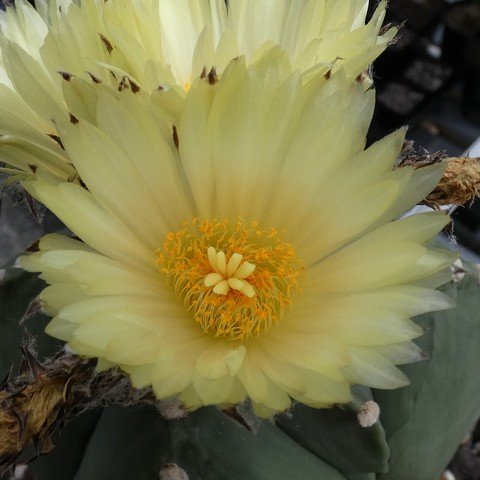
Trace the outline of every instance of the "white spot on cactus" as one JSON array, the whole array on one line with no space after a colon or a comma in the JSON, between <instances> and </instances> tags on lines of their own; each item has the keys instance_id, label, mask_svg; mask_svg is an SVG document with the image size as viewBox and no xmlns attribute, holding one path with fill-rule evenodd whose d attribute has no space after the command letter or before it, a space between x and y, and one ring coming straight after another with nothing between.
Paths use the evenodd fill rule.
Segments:
<instances>
[{"instance_id":1,"label":"white spot on cactus","mask_svg":"<svg viewBox=\"0 0 480 480\"><path fill-rule=\"evenodd\" d=\"M14 474L12 478L12 480L25 480L30 477L30 473L27 465L25 464L19 464L15 466Z\"/></svg>"},{"instance_id":2,"label":"white spot on cactus","mask_svg":"<svg viewBox=\"0 0 480 480\"><path fill-rule=\"evenodd\" d=\"M177 420L186 417L188 413L187 409L185 407L181 401L177 399L172 400L160 401L156 404L158 411L162 417L168 420Z\"/></svg>"},{"instance_id":3,"label":"white spot on cactus","mask_svg":"<svg viewBox=\"0 0 480 480\"><path fill-rule=\"evenodd\" d=\"M189 480L187 473L181 468L177 465L173 463L169 463L164 465L160 471L160 475L159 476L160 480Z\"/></svg>"},{"instance_id":4,"label":"white spot on cactus","mask_svg":"<svg viewBox=\"0 0 480 480\"><path fill-rule=\"evenodd\" d=\"M361 427L365 428L373 426L377 422L379 418L380 412L380 407L376 402L372 401L367 401L362 404L357 413L357 420Z\"/></svg>"},{"instance_id":5,"label":"white spot on cactus","mask_svg":"<svg viewBox=\"0 0 480 480\"><path fill-rule=\"evenodd\" d=\"M453 473L448 470L446 470L443 475L442 474L441 480L456 480L456 478L453 474Z\"/></svg>"},{"instance_id":6,"label":"white spot on cactus","mask_svg":"<svg viewBox=\"0 0 480 480\"><path fill-rule=\"evenodd\" d=\"M457 259L451 266L452 278L455 283L459 283L465 277L466 273L463 263L461 259Z\"/></svg>"}]
</instances>

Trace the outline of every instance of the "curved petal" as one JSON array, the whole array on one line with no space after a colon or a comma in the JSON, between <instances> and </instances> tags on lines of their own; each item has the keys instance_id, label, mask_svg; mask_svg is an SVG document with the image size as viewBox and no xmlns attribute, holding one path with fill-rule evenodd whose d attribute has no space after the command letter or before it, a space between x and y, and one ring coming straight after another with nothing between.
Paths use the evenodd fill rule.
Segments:
<instances>
[{"instance_id":1,"label":"curved petal","mask_svg":"<svg viewBox=\"0 0 480 480\"><path fill-rule=\"evenodd\" d=\"M346 376L337 380L322 375L317 372L301 368L299 374L307 386L307 391L303 394L294 393L294 398L307 405L317 408L322 408L330 406L337 403L348 403L351 399L351 393L349 383Z\"/></svg>"},{"instance_id":2,"label":"curved petal","mask_svg":"<svg viewBox=\"0 0 480 480\"><path fill-rule=\"evenodd\" d=\"M193 53L199 37L201 33L208 24L212 25L217 38L225 22L226 10L218 0L214 0L210 3L206 0L189 0L181 2L174 0L159 0L159 6L163 43L163 52L166 63L171 65L173 73L181 85L185 84L190 82L191 68Z\"/></svg>"},{"instance_id":3,"label":"curved petal","mask_svg":"<svg viewBox=\"0 0 480 480\"><path fill-rule=\"evenodd\" d=\"M207 379L196 373L194 373L192 381L193 387L203 405L212 405L225 403L231 394L234 383L234 377L227 375L221 378L215 380Z\"/></svg>"},{"instance_id":4,"label":"curved petal","mask_svg":"<svg viewBox=\"0 0 480 480\"><path fill-rule=\"evenodd\" d=\"M226 376L235 376L242 365L246 351L244 345L232 345L227 342L218 341L208 349L202 352L198 357L196 361L196 370L200 376L207 380L218 380Z\"/></svg>"},{"instance_id":5,"label":"curved petal","mask_svg":"<svg viewBox=\"0 0 480 480\"><path fill-rule=\"evenodd\" d=\"M442 227L450 221L446 214L421 214L398 221L389 223L375 230L309 269L305 283L306 289L312 288L320 292L343 292L368 289L405 283L429 276L446 267L452 262L456 255L444 251L428 250L423 245L432 239Z\"/></svg>"},{"instance_id":6,"label":"curved petal","mask_svg":"<svg viewBox=\"0 0 480 480\"><path fill-rule=\"evenodd\" d=\"M343 369L351 382L356 383L374 388L393 389L408 385L410 383L407 377L389 360L385 357L367 348L357 347L350 347L349 350L352 357L352 363L347 367Z\"/></svg>"},{"instance_id":7,"label":"curved petal","mask_svg":"<svg viewBox=\"0 0 480 480\"><path fill-rule=\"evenodd\" d=\"M45 205L53 212L76 234L89 245L110 258L142 270L151 271L154 267L155 256L152 250L129 229L114 215L99 203L93 195L78 185L70 184L63 184L55 185L39 180L25 182L24 186L31 194Z\"/></svg>"},{"instance_id":8,"label":"curved petal","mask_svg":"<svg viewBox=\"0 0 480 480\"><path fill-rule=\"evenodd\" d=\"M184 189L175 190L176 186L183 184L174 168L171 148L162 141L159 131L157 143L151 142L145 131L141 131L129 113L121 109L121 104L108 96L104 96L99 102L99 108L103 112L100 116L99 125L103 130L81 120L76 123L63 124L60 128L63 142L68 153L84 182L95 197L109 209L127 226L148 244L152 250L158 249L170 228L176 229L189 213L187 195ZM135 155L141 155L146 151L150 152L142 157L142 165L137 165L138 157L131 157L134 145L137 151ZM118 120L125 130L121 139ZM159 151L156 146L164 147ZM154 122L149 121L153 128Z\"/></svg>"},{"instance_id":9,"label":"curved petal","mask_svg":"<svg viewBox=\"0 0 480 480\"><path fill-rule=\"evenodd\" d=\"M372 92L363 93L358 85L350 87L346 85L344 77L339 76L330 78L330 87L321 89L315 97L308 99L309 103L305 105L297 129L283 161L279 163L278 177L268 210L264 215L264 222L268 225L281 225L289 231L294 229L297 222L313 211L312 206L317 206L319 193L330 184L332 172L336 171L353 156L363 150L365 143L365 137L373 111L374 97ZM283 214L287 209L290 213L288 217ZM284 224L287 218L290 222Z\"/></svg>"},{"instance_id":10,"label":"curved petal","mask_svg":"<svg viewBox=\"0 0 480 480\"><path fill-rule=\"evenodd\" d=\"M240 51L250 58L266 41L273 41L291 53L295 53L296 39L300 29L300 21L306 4L306 0L282 0L275 2L248 0L235 0L229 6L228 24L238 39Z\"/></svg>"},{"instance_id":11,"label":"curved petal","mask_svg":"<svg viewBox=\"0 0 480 480\"><path fill-rule=\"evenodd\" d=\"M58 282L74 284L86 294L96 296L103 295L113 295L134 294L150 296L166 299L173 298L170 291L161 275L157 272L143 273L96 253L81 249L73 250L55 250L40 251L41 252L21 257L20 262L24 269L34 272L41 272L41 277L52 285ZM68 249L71 245L65 245Z\"/></svg>"}]
</instances>

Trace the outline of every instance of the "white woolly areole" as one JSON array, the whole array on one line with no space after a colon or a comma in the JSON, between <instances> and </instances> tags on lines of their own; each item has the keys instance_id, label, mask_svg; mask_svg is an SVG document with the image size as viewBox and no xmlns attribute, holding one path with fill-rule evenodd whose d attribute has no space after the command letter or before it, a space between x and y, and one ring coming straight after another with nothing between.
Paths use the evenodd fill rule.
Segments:
<instances>
[{"instance_id":1,"label":"white woolly areole","mask_svg":"<svg viewBox=\"0 0 480 480\"><path fill-rule=\"evenodd\" d=\"M184 470L174 463L169 464L165 464L160 471L160 475L159 476L160 480L190 480L187 474Z\"/></svg>"},{"instance_id":2,"label":"white woolly areole","mask_svg":"<svg viewBox=\"0 0 480 480\"><path fill-rule=\"evenodd\" d=\"M380 407L376 402L372 401L368 401L363 403L357 413L357 418L359 423L361 427L365 428L373 426L377 422L379 418L380 412Z\"/></svg>"},{"instance_id":3,"label":"white woolly areole","mask_svg":"<svg viewBox=\"0 0 480 480\"><path fill-rule=\"evenodd\" d=\"M161 401L157 402L157 409L162 417L168 420L176 420L187 417L188 412L187 410L181 401L177 399L168 399L170 400Z\"/></svg>"}]
</instances>

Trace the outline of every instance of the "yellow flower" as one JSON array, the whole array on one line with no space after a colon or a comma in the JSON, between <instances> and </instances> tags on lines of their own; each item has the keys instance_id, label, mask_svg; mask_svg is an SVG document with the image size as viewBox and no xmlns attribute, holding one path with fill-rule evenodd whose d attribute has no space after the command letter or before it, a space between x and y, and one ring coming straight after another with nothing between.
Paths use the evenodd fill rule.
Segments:
<instances>
[{"instance_id":1,"label":"yellow flower","mask_svg":"<svg viewBox=\"0 0 480 480\"><path fill-rule=\"evenodd\" d=\"M79 5L70 0L36 1L37 11L24 0L17 0L16 8L8 7L6 12L0 12L0 26L3 36L0 42L0 160L10 166L8 172L24 177L39 173L49 174L62 180L78 181L77 174L59 143L54 120L63 114L66 105L88 115L81 107L78 92L71 90L65 94L65 80L74 76L86 79L93 85L88 94L93 95L94 85L99 82L113 90L130 88L148 96L160 86L171 85L171 95L183 97L193 78L216 67L216 75L220 75L231 60L243 54L250 63L271 47L278 44L290 59L294 68L299 69L305 84L320 70L343 68L352 81L383 51L396 33L395 28L379 35L385 12L385 2L381 3L369 23L365 25L368 0L231 0L228 10L223 0L82 0Z\"/></svg>"},{"instance_id":2,"label":"yellow flower","mask_svg":"<svg viewBox=\"0 0 480 480\"><path fill-rule=\"evenodd\" d=\"M318 408L349 401L351 383L390 389L409 383L395 365L419 359L419 351L410 341L423 332L408 317L432 310L448 308L452 302L433 289L446 281L445 270L452 261L452 254L426 246L450 220L445 214L434 212L393 221L431 191L443 174L442 164L416 170L407 168L392 170L406 133L401 129L365 150L365 137L374 106L374 92L347 81L342 70L328 79L321 73L306 87L285 56L275 47L248 67L242 57L230 63L219 82L197 77L186 95L176 126L165 129L166 112L158 101L147 108L140 98L127 89L114 96L98 84L94 120L76 119L58 121L59 135L68 155L87 186L36 179L24 182L28 191L54 212L83 242L53 234L42 239L39 252L21 258L22 267L40 274L51 285L40 294L46 309L54 317L46 332L63 340L78 354L99 358L102 369L115 364L130 374L134 387L152 386L157 398L178 397L191 409L210 404L234 404L250 397L259 416L287 410L293 399Z\"/></svg>"}]
</instances>

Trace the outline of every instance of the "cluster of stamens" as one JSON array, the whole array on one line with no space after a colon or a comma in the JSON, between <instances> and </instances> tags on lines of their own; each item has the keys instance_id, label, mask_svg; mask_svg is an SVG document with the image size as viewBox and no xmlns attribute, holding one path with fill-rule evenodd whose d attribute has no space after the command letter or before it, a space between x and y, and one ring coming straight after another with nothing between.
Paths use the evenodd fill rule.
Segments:
<instances>
[{"instance_id":1,"label":"cluster of stamens","mask_svg":"<svg viewBox=\"0 0 480 480\"><path fill-rule=\"evenodd\" d=\"M290 244L281 242L279 234L275 229L261 230L256 222L205 220L195 219L184 224L182 229L168 234L161 248L156 252L159 269L172 285L177 295L193 318L209 335L242 342L267 330L279 322L286 307L290 305L298 289L303 268Z\"/></svg>"}]
</instances>

